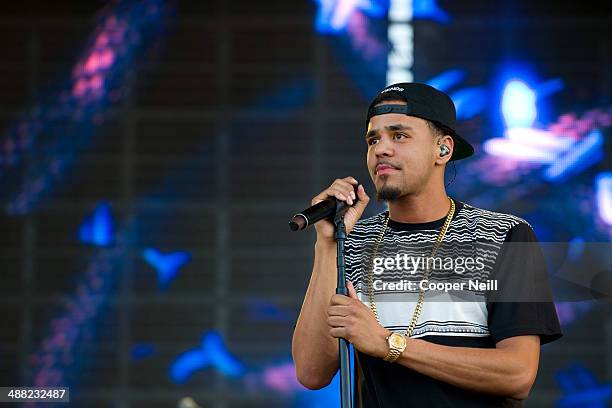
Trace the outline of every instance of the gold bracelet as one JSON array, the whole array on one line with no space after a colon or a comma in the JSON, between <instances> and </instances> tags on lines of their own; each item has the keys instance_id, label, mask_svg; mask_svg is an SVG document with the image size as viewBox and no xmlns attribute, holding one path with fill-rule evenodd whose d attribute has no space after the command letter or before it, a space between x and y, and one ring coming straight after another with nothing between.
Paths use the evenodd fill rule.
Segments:
<instances>
[{"instance_id":1,"label":"gold bracelet","mask_svg":"<svg viewBox=\"0 0 612 408\"><path fill-rule=\"evenodd\" d=\"M385 361L391 363L395 362L399 357L401 354L401 352L399 350L390 348L389 352L388 353L383 359Z\"/></svg>"}]
</instances>

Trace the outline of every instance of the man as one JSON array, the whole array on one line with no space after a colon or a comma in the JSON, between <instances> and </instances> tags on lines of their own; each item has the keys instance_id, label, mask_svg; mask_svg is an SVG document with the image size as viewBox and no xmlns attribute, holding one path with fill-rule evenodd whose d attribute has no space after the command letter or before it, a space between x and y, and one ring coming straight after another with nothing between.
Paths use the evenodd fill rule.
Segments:
<instances>
[{"instance_id":1,"label":"man","mask_svg":"<svg viewBox=\"0 0 612 408\"><path fill-rule=\"evenodd\" d=\"M306 388L317 389L327 386L339 368L338 338L346 338L355 348L354 407L465 407L520 406L532 387L538 370L540 346L562 336L549 289L545 264L532 229L526 221L514 216L485 210L448 198L444 184L444 170L449 161L463 159L473 154L473 147L456 132L456 115L452 100L445 94L425 84L400 83L386 87L370 104L366 121L367 165L379 199L387 202L389 210L364 220L359 220L370 199L361 184L351 177L335 180L332 185L312 200L312 205L332 196L351 205L345 217L347 231L346 254L349 296L336 295L336 250L331 222L323 221L315 224L317 235L313 271L293 336L292 349L298 379ZM471 301L431 301L438 293L419 288L374 287L373 278L404 278L407 272L395 269L372 272L375 257L405 248L428 246L434 255L439 245L448 242L483 242L501 248L487 261L499 283L513 289L497 288L506 300L497 302L491 291L471 290ZM514 299L516 288L549 295L545 300L521 301ZM445 279L434 269L424 277ZM526 247L509 246L515 242L533 243Z\"/></svg>"}]
</instances>

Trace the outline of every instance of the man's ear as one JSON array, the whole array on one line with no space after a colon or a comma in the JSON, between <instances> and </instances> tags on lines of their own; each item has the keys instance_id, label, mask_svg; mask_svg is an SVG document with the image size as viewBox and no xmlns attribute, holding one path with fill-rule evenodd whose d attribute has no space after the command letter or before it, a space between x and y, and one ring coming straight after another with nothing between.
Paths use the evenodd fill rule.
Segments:
<instances>
[{"instance_id":1,"label":"man's ear","mask_svg":"<svg viewBox=\"0 0 612 408\"><path fill-rule=\"evenodd\" d=\"M445 135L439 137L437 141L437 147L436 164L442 165L447 163L452 156L454 149L454 142L453 138L449 135Z\"/></svg>"}]
</instances>

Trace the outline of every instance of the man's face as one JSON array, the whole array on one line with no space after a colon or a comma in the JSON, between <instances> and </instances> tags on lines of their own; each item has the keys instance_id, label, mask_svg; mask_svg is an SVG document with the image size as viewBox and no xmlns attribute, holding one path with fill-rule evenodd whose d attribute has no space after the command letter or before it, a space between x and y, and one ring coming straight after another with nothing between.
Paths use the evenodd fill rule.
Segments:
<instances>
[{"instance_id":1,"label":"man's face","mask_svg":"<svg viewBox=\"0 0 612 408\"><path fill-rule=\"evenodd\" d=\"M366 135L366 142L368 146L367 161L368 170L376 188L378 200L395 201L405 196L417 193L426 185L432 173L435 159L435 142L426 121L419 118L396 113L390 113L371 117ZM405 104L405 102L397 101L386 101L382 104Z\"/></svg>"}]
</instances>

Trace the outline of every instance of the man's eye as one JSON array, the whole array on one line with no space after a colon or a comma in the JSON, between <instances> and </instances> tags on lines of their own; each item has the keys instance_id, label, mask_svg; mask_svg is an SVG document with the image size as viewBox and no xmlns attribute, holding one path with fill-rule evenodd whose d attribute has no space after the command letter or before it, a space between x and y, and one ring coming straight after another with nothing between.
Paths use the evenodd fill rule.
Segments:
<instances>
[{"instance_id":1,"label":"man's eye","mask_svg":"<svg viewBox=\"0 0 612 408\"><path fill-rule=\"evenodd\" d=\"M376 144L378 141L378 139L372 138L367 140L367 144L370 146Z\"/></svg>"},{"instance_id":2,"label":"man's eye","mask_svg":"<svg viewBox=\"0 0 612 408\"><path fill-rule=\"evenodd\" d=\"M394 133L394 138L397 139L406 138L407 136L406 134L400 133L396 133L395 135Z\"/></svg>"}]
</instances>

